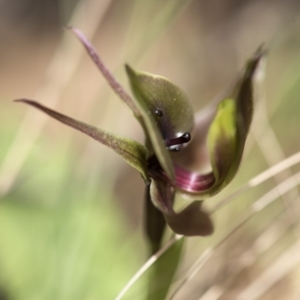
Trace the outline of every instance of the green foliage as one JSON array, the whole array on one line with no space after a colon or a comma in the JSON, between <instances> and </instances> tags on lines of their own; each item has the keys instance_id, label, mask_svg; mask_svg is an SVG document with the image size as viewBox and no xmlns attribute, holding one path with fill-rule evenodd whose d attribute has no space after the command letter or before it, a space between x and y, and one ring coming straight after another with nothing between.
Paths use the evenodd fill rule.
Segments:
<instances>
[{"instance_id":1,"label":"green foliage","mask_svg":"<svg viewBox=\"0 0 300 300\"><path fill-rule=\"evenodd\" d=\"M175 273L179 264L180 260L183 250L184 243L184 239L181 239L173 244L171 248L160 257L152 267L150 270L149 282L148 289L148 293L146 299L149 300L155 299L156 300L165 300L169 290L174 279Z\"/></svg>"},{"instance_id":2,"label":"green foliage","mask_svg":"<svg viewBox=\"0 0 300 300\"><path fill-rule=\"evenodd\" d=\"M128 242L124 238L128 233L124 225L124 220L110 192L109 178L99 174L97 166L92 168L86 177L81 176L77 166L74 162L76 155L75 151L70 155L70 147L65 148L65 143L52 149L52 155L45 160L45 155L49 150L49 144L43 140L33 153L23 171L26 179L13 192L8 194L0 203L0 277L1 283L0 287L9 299L18 300L62 299L66 300L97 299L100 295L107 299L112 299L126 283L132 274L142 263L143 251L140 251L133 256L130 254L136 250L137 241L134 236ZM40 165L38 174L30 175L30 170L34 164Z\"/></svg>"}]
</instances>

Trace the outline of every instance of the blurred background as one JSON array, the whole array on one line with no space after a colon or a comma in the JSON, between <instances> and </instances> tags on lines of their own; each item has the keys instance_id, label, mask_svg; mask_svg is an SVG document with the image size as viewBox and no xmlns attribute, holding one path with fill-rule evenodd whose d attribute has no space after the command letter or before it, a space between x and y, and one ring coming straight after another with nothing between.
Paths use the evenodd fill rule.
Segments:
<instances>
[{"instance_id":1,"label":"blurred background","mask_svg":"<svg viewBox=\"0 0 300 300\"><path fill-rule=\"evenodd\" d=\"M262 171L300 150L299 126L300 112L300 1L226 0L221 1L183 0L148 1L138 0L0 0L0 236L0 300L35 299L83 300L100 299L113 299L144 262L148 256L143 230L143 195L144 184L139 174L114 153L100 144L29 107L13 103L13 99L25 97L34 99L65 114L115 133L143 142L143 132L129 110L110 89L78 41L62 27L70 25L80 28L94 44L106 64L128 91L129 87L123 64L128 63L137 69L165 76L178 85L187 93L197 111L233 82L248 57L263 43L270 50L264 74L257 90L255 118L240 171L230 186L217 196L204 202L208 209ZM213 214L216 230L212 237L187 239L183 258L171 289L176 290L190 267L206 249L213 249L213 255L192 279L182 286L172 299L248 299L300 299L299 192L297 187L278 197L287 179L298 185L294 176L300 167L295 166L263 184L237 197ZM276 186L279 191L273 202L220 243L236 220L251 210L251 205L272 189L276 192ZM123 299L144 299L146 291L142 278Z\"/></svg>"}]
</instances>

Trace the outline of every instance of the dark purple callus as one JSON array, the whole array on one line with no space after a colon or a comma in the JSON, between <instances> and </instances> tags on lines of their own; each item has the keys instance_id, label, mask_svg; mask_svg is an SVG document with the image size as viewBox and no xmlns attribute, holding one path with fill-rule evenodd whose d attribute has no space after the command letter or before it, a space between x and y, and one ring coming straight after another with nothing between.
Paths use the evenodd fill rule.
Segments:
<instances>
[{"instance_id":1,"label":"dark purple callus","mask_svg":"<svg viewBox=\"0 0 300 300\"><path fill-rule=\"evenodd\" d=\"M163 114L161 110L157 109L154 111L154 112L156 116L161 117L163 116Z\"/></svg>"},{"instance_id":2,"label":"dark purple callus","mask_svg":"<svg viewBox=\"0 0 300 300\"><path fill-rule=\"evenodd\" d=\"M178 137L171 139L167 139L167 137L164 141L166 146L169 151L180 151L182 145L187 143L191 140L191 136L189 132L185 132L185 133ZM161 133L163 133L163 126L161 121L164 114L163 114L162 110L158 109L156 109L155 108L154 113L157 118L156 121Z\"/></svg>"},{"instance_id":3,"label":"dark purple callus","mask_svg":"<svg viewBox=\"0 0 300 300\"><path fill-rule=\"evenodd\" d=\"M168 150L173 151L178 151L181 149L182 145L187 143L191 140L191 136L189 132L187 132L182 135L176 138L172 139L167 139L164 141Z\"/></svg>"}]
</instances>

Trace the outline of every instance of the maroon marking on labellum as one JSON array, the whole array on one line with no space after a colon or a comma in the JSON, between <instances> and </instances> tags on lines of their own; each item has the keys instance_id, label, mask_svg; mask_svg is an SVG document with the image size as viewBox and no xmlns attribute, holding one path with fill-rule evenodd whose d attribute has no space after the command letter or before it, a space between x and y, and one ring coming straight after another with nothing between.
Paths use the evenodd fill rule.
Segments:
<instances>
[{"instance_id":1,"label":"maroon marking on labellum","mask_svg":"<svg viewBox=\"0 0 300 300\"><path fill-rule=\"evenodd\" d=\"M189 171L175 164L175 181L173 182L170 180L162 169L156 157L152 156L148 161L148 165L150 174L153 178L158 178L166 182L171 185L176 189L176 188L183 191L193 194L195 193L199 193L207 191L211 187L212 187L215 182L215 178L213 173L201 174L194 172Z\"/></svg>"},{"instance_id":2,"label":"maroon marking on labellum","mask_svg":"<svg viewBox=\"0 0 300 300\"><path fill-rule=\"evenodd\" d=\"M186 170L177 166L175 166L175 171L176 177L175 184L179 189L193 193L204 191L208 189L214 184L215 180L213 173L204 174L200 174Z\"/></svg>"}]
</instances>

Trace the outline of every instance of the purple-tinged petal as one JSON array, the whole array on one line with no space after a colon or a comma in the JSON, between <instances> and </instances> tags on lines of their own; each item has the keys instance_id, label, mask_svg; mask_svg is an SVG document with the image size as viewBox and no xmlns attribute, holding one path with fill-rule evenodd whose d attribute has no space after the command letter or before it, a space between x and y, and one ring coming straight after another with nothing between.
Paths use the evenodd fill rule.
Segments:
<instances>
[{"instance_id":1,"label":"purple-tinged petal","mask_svg":"<svg viewBox=\"0 0 300 300\"><path fill-rule=\"evenodd\" d=\"M153 203L156 208L160 210L163 214L172 214L173 212L173 205L174 191L173 187L163 181L157 180L152 180L151 184L150 185L150 196Z\"/></svg>"},{"instance_id":2,"label":"purple-tinged petal","mask_svg":"<svg viewBox=\"0 0 300 300\"><path fill-rule=\"evenodd\" d=\"M211 219L208 214L202 208L202 201L194 201L183 210L181 212L172 214L165 214L166 221L172 230L178 234L186 236L206 236L212 234L214 230L214 227Z\"/></svg>"},{"instance_id":3,"label":"purple-tinged petal","mask_svg":"<svg viewBox=\"0 0 300 300\"><path fill-rule=\"evenodd\" d=\"M15 102L22 102L30 105L40 110L59 121L84 133L103 144L113 150L123 158L126 162L139 171L147 182L149 181L147 163L147 159L148 153L147 148L137 142L133 140L117 136L105 131L95 127L74 119L50 109L34 101L26 99L19 99Z\"/></svg>"},{"instance_id":4,"label":"purple-tinged petal","mask_svg":"<svg viewBox=\"0 0 300 300\"><path fill-rule=\"evenodd\" d=\"M193 202L180 212L176 213L173 208L173 204L174 190L170 185L162 181L158 180L152 180L150 187L150 193L151 199L153 203L163 214L167 223L170 227L175 233L187 236L205 236L211 234L213 231L213 224L208 214L202 210L202 201L195 201Z\"/></svg>"},{"instance_id":5,"label":"purple-tinged petal","mask_svg":"<svg viewBox=\"0 0 300 300\"><path fill-rule=\"evenodd\" d=\"M117 81L111 73L106 67L102 61L96 50L94 48L90 42L86 37L79 29L72 27L67 27L67 29L70 29L81 42L86 49L88 53L101 72L102 74L115 92L129 107L138 118L140 114L134 103L132 99L124 89L121 84Z\"/></svg>"}]
</instances>

